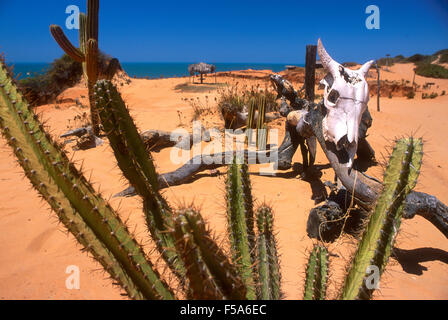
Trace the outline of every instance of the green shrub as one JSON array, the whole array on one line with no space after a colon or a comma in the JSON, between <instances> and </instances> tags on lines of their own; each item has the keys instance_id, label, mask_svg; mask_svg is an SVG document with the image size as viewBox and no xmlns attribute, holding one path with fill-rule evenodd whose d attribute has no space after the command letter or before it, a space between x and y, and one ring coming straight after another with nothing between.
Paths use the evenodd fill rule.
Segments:
<instances>
[{"instance_id":1,"label":"green shrub","mask_svg":"<svg viewBox=\"0 0 448 320\"><path fill-rule=\"evenodd\" d=\"M226 115L233 115L237 112L241 112L245 107L249 108L251 101L260 101L262 98L266 103L266 112L278 111L279 106L278 106L276 93L268 89L268 87L261 89L257 86L253 86L249 87L245 86L239 86L237 82L236 84L229 86L218 91L217 105L219 110L226 119Z\"/></svg>"},{"instance_id":2,"label":"green shrub","mask_svg":"<svg viewBox=\"0 0 448 320\"><path fill-rule=\"evenodd\" d=\"M409 99L413 99L415 96L415 91L413 90L409 92L406 94L407 99L408 98Z\"/></svg>"},{"instance_id":3,"label":"green shrub","mask_svg":"<svg viewBox=\"0 0 448 320\"><path fill-rule=\"evenodd\" d=\"M420 63L422 64L418 64L416 70L416 74L421 76L428 77L437 78L448 79L448 69L445 68L439 65L432 64L428 63Z\"/></svg>"},{"instance_id":4,"label":"green shrub","mask_svg":"<svg viewBox=\"0 0 448 320\"><path fill-rule=\"evenodd\" d=\"M442 55L444 54L448 54L448 49L443 49L441 50L440 50L433 54L436 56L437 55L443 54Z\"/></svg>"},{"instance_id":5,"label":"green shrub","mask_svg":"<svg viewBox=\"0 0 448 320\"><path fill-rule=\"evenodd\" d=\"M81 63L74 61L71 57L66 54L64 54L61 58L55 59L51 64L45 74L23 79L18 82L18 85L25 94L29 102L33 105L39 105L49 103L52 101L64 90L75 85L81 78L83 72ZM99 51L98 58L98 67L100 75L106 72L108 65L112 58L112 57ZM120 65L118 69L122 69Z\"/></svg>"},{"instance_id":6,"label":"green shrub","mask_svg":"<svg viewBox=\"0 0 448 320\"><path fill-rule=\"evenodd\" d=\"M83 72L81 63L75 61L65 53L61 58L54 60L45 74L23 79L18 82L19 87L21 88L28 100L33 105L38 105L48 103L65 89L77 83L80 79Z\"/></svg>"},{"instance_id":7,"label":"green shrub","mask_svg":"<svg viewBox=\"0 0 448 320\"><path fill-rule=\"evenodd\" d=\"M448 53L445 53L441 55L439 61L439 63L448 63Z\"/></svg>"},{"instance_id":8,"label":"green shrub","mask_svg":"<svg viewBox=\"0 0 448 320\"><path fill-rule=\"evenodd\" d=\"M407 62L412 62L416 64L425 63L429 63L433 62L436 58L436 56L423 55L419 54L415 54L415 55L409 57L404 60Z\"/></svg>"},{"instance_id":9,"label":"green shrub","mask_svg":"<svg viewBox=\"0 0 448 320\"><path fill-rule=\"evenodd\" d=\"M444 96L446 93L444 89L441 94L441 96Z\"/></svg>"},{"instance_id":10,"label":"green shrub","mask_svg":"<svg viewBox=\"0 0 448 320\"><path fill-rule=\"evenodd\" d=\"M433 99L437 97L439 95L437 93L433 92L432 92L429 97L431 99Z\"/></svg>"}]
</instances>

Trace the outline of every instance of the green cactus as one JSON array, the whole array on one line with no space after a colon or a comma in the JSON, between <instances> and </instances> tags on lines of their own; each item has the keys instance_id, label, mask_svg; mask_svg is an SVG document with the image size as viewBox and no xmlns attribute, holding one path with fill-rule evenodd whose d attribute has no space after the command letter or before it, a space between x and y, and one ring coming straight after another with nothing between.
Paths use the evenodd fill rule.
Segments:
<instances>
[{"instance_id":1,"label":"green cactus","mask_svg":"<svg viewBox=\"0 0 448 320\"><path fill-rule=\"evenodd\" d=\"M99 113L103 126L120 168L125 176L134 187L136 191L143 199L143 207L148 228L159 250L173 272L182 280L185 272L184 267L178 257L175 247L174 235L167 231L173 228L173 215L166 201L159 193L158 177L151 156L147 151L143 141L119 93L109 80L99 80L95 87L95 92L97 103L96 107Z\"/></svg>"},{"instance_id":2,"label":"green cactus","mask_svg":"<svg viewBox=\"0 0 448 320\"><path fill-rule=\"evenodd\" d=\"M223 252L212 238L201 216L196 210L190 209L185 209L178 212L175 221L175 227L176 247L187 268L186 276L188 278L189 298L198 299L233 299L242 300L246 299L246 288L241 279L236 268L230 262Z\"/></svg>"},{"instance_id":3,"label":"green cactus","mask_svg":"<svg viewBox=\"0 0 448 320\"><path fill-rule=\"evenodd\" d=\"M179 277L186 297L197 299L281 299L281 281L276 241L273 232L273 216L271 208L263 204L256 212L257 231L254 226L253 200L247 164L238 164L236 157L229 167L226 184L228 221L232 258L227 257L211 236L199 212L191 208L179 210L174 213L159 191L158 178L152 158L147 152L133 121L118 91L108 80L97 81L95 89L96 106L119 166L125 176L143 199L143 209L150 234L171 270ZM65 227L74 235L77 240L104 268L132 299L175 299L174 289L167 285L119 216L69 160L58 144L53 141L17 89L2 62L0 72L0 129L33 186L49 204ZM422 161L422 143L420 139L407 138L397 141L384 177L384 189L371 216L343 287L341 299L371 299L373 289L367 289L365 272L370 265L376 265L382 274L386 265L399 227L405 199L416 183ZM328 253L325 247L318 245L312 250L306 272L304 299L325 299L328 273ZM89 41L86 45L95 49L95 40Z\"/></svg>"},{"instance_id":4,"label":"green cactus","mask_svg":"<svg viewBox=\"0 0 448 320\"><path fill-rule=\"evenodd\" d=\"M15 86L12 80L7 73L5 66L1 63L0 74L0 125L3 135L13 149L16 156L26 175L41 195L50 205L64 225L77 239L104 267L114 279L118 282L131 298L166 299L173 299L174 295L147 258L140 244L138 244L118 215L102 197L94 191L93 187L68 159L66 155L44 130L42 125Z\"/></svg>"},{"instance_id":5,"label":"green cactus","mask_svg":"<svg viewBox=\"0 0 448 320\"><path fill-rule=\"evenodd\" d=\"M272 209L266 205L261 205L257 211L257 225L258 233L256 249L257 247L257 254L256 259L258 262L257 269L258 273L257 277L258 281L257 296L259 299L266 300L276 300L280 299L282 295L280 290L281 284L281 280L280 267L278 258L277 245L273 229L273 220Z\"/></svg>"},{"instance_id":6,"label":"green cactus","mask_svg":"<svg viewBox=\"0 0 448 320\"><path fill-rule=\"evenodd\" d=\"M320 245L315 245L312 250L310 254L306 270L305 287L303 300L324 300L326 296L327 285L328 277L328 251L324 246Z\"/></svg>"},{"instance_id":7,"label":"green cactus","mask_svg":"<svg viewBox=\"0 0 448 320\"><path fill-rule=\"evenodd\" d=\"M250 183L247 172L248 168L247 164L237 164L237 158L235 157L232 164L229 167L226 185L227 211L228 225L233 257L232 258L233 262L239 267L243 280L247 287L247 297L251 300L256 298L254 278L252 271L252 253L254 250L254 241L253 237L254 233L252 198L250 194Z\"/></svg>"},{"instance_id":8,"label":"green cactus","mask_svg":"<svg viewBox=\"0 0 448 320\"><path fill-rule=\"evenodd\" d=\"M366 271L369 266L376 266L382 274L389 259L396 235L400 226L405 200L410 191L415 187L421 166L423 153L423 147L421 139L413 139L412 137L407 139L402 139L396 142L385 173L383 183L383 191L378 200L362 238L345 281L341 297L343 299L370 299L374 290L366 287L367 276Z\"/></svg>"},{"instance_id":9,"label":"green cactus","mask_svg":"<svg viewBox=\"0 0 448 320\"><path fill-rule=\"evenodd\" d=\"M250 143L252 142L254 132L256 132L256 145L259 150L266 150L267 138L267 126L265 122L266 108L266 97L263 95L253 96L249 101L249 107L247 119L247 136ZM257 120L255 123L255 114L257 108L258 114ZM256 129L255 131L252 129Z\"/></svg>"},{"instance_id":10,"label":"green cactus","mask_svg":"<svg viewBox=\"0 0 448 320\"><path fill-rule=\"evenodd\" d=\"M95 100L93 87L98 79L98 40L99 18L99 0L87 0L87 17L84 13L80 13L79 18L79 43L80 49L76 48L65 35L61 27L56 25L50 25L50 31L53 37L62 49L71 57L76 61L82 63L84 75L87 83L91 117L92 127L94 135L99 136L100 133L99 120L97 112L95 108Z\"/></svg>"}]
</instances>

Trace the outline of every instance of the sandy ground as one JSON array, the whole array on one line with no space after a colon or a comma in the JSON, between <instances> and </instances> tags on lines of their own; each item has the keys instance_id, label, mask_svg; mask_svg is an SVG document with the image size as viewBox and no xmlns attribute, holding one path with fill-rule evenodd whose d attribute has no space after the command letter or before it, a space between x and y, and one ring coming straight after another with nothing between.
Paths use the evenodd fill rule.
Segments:
<instances>
[{"instance_id":1,"label":"sandy ground","mask_svg":"<svg viewBox=\"0 0 448 320\"><path fill-rule=\"evenodd\" d=\"M0 299L122 299L119 289L114 286L94 260L82 252L71 235L65 233L55 216L32 188L12 156L4 140L0 138ZM395 137L411 134L425 138L425 154L422 173L416 190L436 195L443 203L448 203L448 140L445 135L448 125L448 95L422 101L421 94L417 93L416 98L411 100L404 98L381 98L381 112L376 112L376 97L372 97L369 105L374 120L368 139L376 151L380 161ZM403 222L395 247L400 249L399 257L390 260L375 299L448 299L448 240L425 219L418 217ZM281 256L282 284L286 299L301 299L306 258L314 242L306 236L306 223L309 210L315 205L312 196L315 186L296 178L292 170L280 173L275 177L259 176L258 166L250 166L253 193L258 203L265 201L272 205L275 211L275 224ZM174 88L188 81L184 78L154 80L132 80L131 84L120 89L138 125L141 130L154 129L172 130L183 124L186 129L190 126L192 107L182 99L197 99L213 108L217 91L183 92ZM225 233L224 167L218 177L213 177L205 170L196 181L165 190L164 194L173 206L193 201L200 206L212 229L222 238ZM105 144L95 149L74 152L68 147L75 160L83 163L85 172L107 198L126 187L109 146ZM335 297L342 283L342 278L354 247L354 239L345 235L329 247L332 254L329 298ZM87 110L76 107L73 102L36 108L50 126L52 135L57 136L66 131L69 119ZM111 200L112 205L118 209L123 218L128 218L138 237L144 239L146 232L138 197ZM380 74L383 79L413 81L412 64L398 64ZM178 167L169 161L170 149L153 154L159 172L170 171ZM67 266L76 265L80 270L80 290L66 289ZM323 153L319 149L316 163L322 170L322 181L333 179L333 174ZM435 82L432 90L439 93L443 90L448 91L448 80L429 79L416 76L416 83ZM65 96L74 98L86 93L82 87L68 90ZM378 166L369 169L368 173L381 178L382 168ZM280 143L283 135L283 119L270 125L280 129ZM218 77L218 82L232 82L231 78ZM248 86L258 80L245 80ZM301 162L299 152L293 160Z\"/></svg>"}]
</instances>

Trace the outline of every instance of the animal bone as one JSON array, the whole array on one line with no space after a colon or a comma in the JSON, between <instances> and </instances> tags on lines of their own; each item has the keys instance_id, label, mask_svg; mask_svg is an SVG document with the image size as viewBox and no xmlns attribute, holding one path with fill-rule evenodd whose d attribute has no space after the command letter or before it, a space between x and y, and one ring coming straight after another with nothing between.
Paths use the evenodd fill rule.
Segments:
<instances>
[{"instance_id":1,"label":"animal bone","mask_svg":"<svg viewBox=\"0 0 448 320\"><path fill-rule=\"evenodd\" d=\"M367 62L358 70L351 70L344 67L330 57L319 38L318 43L318 53L323 66L329 73L320 82L325 86L324 95L324 103L326 110L326 114L323 120L323 134L326 141L335 143L337 151L343 150L348 153L347 161L343 164L351 169L358 145L359 127L363 114L367 108L369 97L368 85L365 79L366 74L374 61L372 60Z\"/></svg>"}]
</instances>

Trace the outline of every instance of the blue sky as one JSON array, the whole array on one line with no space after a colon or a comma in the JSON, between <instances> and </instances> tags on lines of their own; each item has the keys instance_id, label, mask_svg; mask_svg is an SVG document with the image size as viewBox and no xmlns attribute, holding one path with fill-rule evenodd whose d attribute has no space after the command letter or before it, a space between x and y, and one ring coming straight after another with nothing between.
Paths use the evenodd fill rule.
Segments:
<instances>
[{"instance_id":1,"label":"blue sky","mask_svg":"<svg viewBox=\"0 0 448 320\"><path fill-rule=\"evenodd\" d=\"M304 63L305 45L315 43L320 36L330 54L339 61L364 61L384 56L402 54L406 56L416 53L428 54L448 47L448 0L342 1L298 1L225 0L217 1L139 1L102 0L100 4L100 48L124 62L189 62L198 61L215 62ZM86 11L86 0L19 1L15 0L0 0L0 52L6 52L7 62L49 62L60 56L62 52L49 33L49 24L59 24L74 43L78 43L77 30L65 30L66 10L67 5L78 5L82 11ZM365 27L366 7L372 4L380 8L380 30L369 30Z\"/></svg>"}]
</instances>

